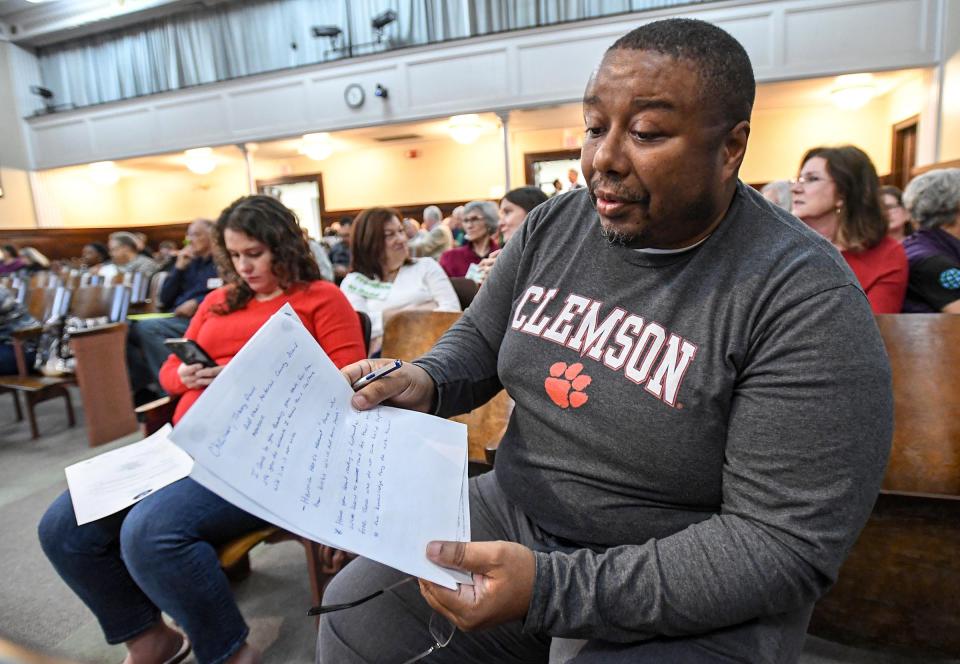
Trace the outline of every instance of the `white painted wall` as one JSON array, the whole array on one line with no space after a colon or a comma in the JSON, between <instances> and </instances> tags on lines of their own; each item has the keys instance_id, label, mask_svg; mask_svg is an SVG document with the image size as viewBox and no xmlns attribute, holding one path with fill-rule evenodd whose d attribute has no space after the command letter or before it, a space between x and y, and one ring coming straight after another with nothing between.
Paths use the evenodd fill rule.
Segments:
<instances>
[{"instance_id":1,"label":"white painted wall","mask_svg":"<svg viewBox=\"0 0 960 664\"><path fill-rule=\"evenodd\" d=\"M28 146L24 138L25 125L20 118L22 110L14 97L17 82L14 76L14 63L18 56L19 48L7 42L0 41L0 183L2 183L4 196L0 199L0 228L29 228L35 226L35 214L29 178L30 162Z\"/></svg>"}]
</instances>

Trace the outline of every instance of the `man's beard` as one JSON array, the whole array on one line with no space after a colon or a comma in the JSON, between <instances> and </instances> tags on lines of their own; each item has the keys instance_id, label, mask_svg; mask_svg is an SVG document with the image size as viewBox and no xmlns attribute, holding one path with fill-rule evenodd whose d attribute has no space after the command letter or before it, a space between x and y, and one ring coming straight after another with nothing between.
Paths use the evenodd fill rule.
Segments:
<instances>
[{"instance_id":1,"label":"man's beard","mask_svg":"<svg viewBox=\"0 0 960 664\"><path fill-rule=\"evenodd\" d=\"M613 228L609 228L600 223L600 231L603 238L612 246L627 246L634 241L635 236L631 234L627 234Z\"/></svg>"}]
</instances>

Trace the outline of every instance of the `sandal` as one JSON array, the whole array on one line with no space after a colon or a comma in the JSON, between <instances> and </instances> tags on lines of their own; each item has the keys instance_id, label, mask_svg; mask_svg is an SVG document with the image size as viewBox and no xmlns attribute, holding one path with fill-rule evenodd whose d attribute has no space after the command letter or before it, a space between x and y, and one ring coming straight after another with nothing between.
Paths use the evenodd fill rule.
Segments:
<instances>
[{"instance_id":1,"label":"sandal","mask_svg":"<svg viewBox=\"0 0 960 664\"><path fill-rule=\"evenodd\" d=\"M191 645L186 635L183 635L183 640L181 645L176 654L164 662L164 664L178 664L187 658L191 651Z\"/></svg>"}]
</instances>

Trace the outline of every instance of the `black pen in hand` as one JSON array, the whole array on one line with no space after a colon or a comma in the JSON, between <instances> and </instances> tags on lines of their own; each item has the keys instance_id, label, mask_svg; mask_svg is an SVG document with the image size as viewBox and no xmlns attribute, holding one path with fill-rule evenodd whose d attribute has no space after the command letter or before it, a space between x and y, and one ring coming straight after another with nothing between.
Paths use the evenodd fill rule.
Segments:
<instances>
[{"instance_id":1,"label":"black pen in hand","mask_svg":"<svg viewBox=\"0 0 960 664\"><path fill-rule=\"evenodd\" d=\"M393 364L388 364L363 376L353 383L351 387L356 391L384 377L402 367L402 360L394 360Z\"/></svg>"}]
</instances>

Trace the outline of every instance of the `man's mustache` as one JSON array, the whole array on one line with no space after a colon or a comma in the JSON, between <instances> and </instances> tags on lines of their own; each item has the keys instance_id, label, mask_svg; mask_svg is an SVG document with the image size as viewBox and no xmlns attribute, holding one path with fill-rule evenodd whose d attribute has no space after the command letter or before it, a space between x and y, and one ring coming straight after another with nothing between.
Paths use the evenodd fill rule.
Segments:
<instances>
[{"instance_id":1,"label":"man's mustache","mask_svg":"<svg viewBox=\"0 0 960 664\"><path fill-rule=\"evenodd\" d=\"M649 195L645 192L632 189L624 186L620 183L598 178L594 178L588 185L588 192L593 202L596 203L598 197L596 191L601 190L606 194L618 200L629 203L633 203L646 204L649 200Z\"/></svg>"}]
</instances>

